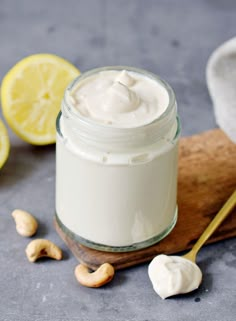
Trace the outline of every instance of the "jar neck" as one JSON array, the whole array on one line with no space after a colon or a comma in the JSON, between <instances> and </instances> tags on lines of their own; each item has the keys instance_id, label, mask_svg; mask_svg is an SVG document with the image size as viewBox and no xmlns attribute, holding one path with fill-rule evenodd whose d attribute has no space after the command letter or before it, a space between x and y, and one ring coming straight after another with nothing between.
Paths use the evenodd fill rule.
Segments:
<instances>
[{"instance_id":1,"label":"jar neck","mask_svg":"<svg viewBox=\"0 0 236 321\"><path fill-rule=\"evenodd\" d=\"M95 69L80 76L72 82L66 90L62 104L62 114L64 127L68 137L83 144L85 144L100 150L107 150L108 147L111 152L127 151L131 149L138 150L155 144L161 140L165 140L169 143L174 143L176 137L176 133L170 137L170 132L176 123L177 111L177 106L174 93L168 84L156 76L143 70L122 66L117 67L110 67ZM131 128L118 128L107 125L100 124L92 120L76 114L72 110L71 106L70 93L76 85L87 77L98 72L106 70L122 70L124 69L140 73L153 79L163 86L167 92L169 97L169 103L163 114L152 122L143 126Z\"/></svg>"}]
</instances>

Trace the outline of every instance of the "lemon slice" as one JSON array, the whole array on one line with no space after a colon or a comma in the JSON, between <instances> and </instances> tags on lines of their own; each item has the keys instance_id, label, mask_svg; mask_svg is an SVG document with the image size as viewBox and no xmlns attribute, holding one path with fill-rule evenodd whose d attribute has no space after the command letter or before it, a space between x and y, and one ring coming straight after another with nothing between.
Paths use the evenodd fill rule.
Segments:
<instances>
[{"instance_id":1,"label":"lemon slice","mask_svg":"<svg viewBox=\"0 0 236 321\"><path fill-rule=\"evenodd\" d=\"M50 144L55 142L56 132L55 123L57 115L59 111L65 88L76 77L80 74L79 70L69 62L55 55L49 54L37 54L25 58L16 64L5 76L2 82L1 93L2 106L3 114L7 122L14 132L24 140L29 143L36 145L43 145Z\"/></svg>"},{"instance_id":2,"label":"lemon slice","mask_svg":"<svg viewBox=\"0 0 236 321\"><path fill-rule=\"evenodd\" d=\"M7 130L5 126L1 120L0 118L0 170L6 161L8 157L10 148L10 144L8 135Z\"/></svg>"}]
</instances>

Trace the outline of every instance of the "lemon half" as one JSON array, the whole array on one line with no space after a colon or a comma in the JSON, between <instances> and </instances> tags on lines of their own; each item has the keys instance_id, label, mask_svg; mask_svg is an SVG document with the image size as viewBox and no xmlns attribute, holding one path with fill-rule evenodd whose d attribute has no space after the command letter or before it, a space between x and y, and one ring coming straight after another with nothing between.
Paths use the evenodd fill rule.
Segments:
<instances>
[{"instance_id":1,"label":"lemon half","mask_svg":"<svg viewBox=\"0 0 236 321\"><path fill-rule=\"evenodd\" d=\"M0 118L0 170L6 161L9 155L10 145L9 139L8 135L7 130L4 124Z\"/></svg>"},{"instance_id":2,"label":"lemon half","mask_svg":"<svg viewBox=\"0 0 236 321\"><path fill-rule=\"evenodd\" d=\"M80 74L79 70L69 62L55 55L49 54L36 54L25 58L16 64L5 76L2 82L1 93L2 108L4 117L11 128L17 135L27 142L36 145L43 145L50 144L55 142L56 134L55 121L59 111L64 92L68 84L76 77Z\"/></svg>"}]
</instances>

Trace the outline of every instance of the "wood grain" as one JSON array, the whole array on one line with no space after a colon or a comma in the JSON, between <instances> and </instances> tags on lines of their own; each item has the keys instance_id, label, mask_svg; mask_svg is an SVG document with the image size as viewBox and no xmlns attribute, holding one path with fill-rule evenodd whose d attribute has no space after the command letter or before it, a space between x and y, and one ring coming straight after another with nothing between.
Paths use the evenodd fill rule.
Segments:
<instances>
[{"instance_id":1,"label":"wood grain","mask_svg":"<svg viewBox=\"0 0 236 321\"><path fill-rule=\"evenodd\" d=\"M221 130L215 129L204 133L180 139L179 159L178 200L179 214L178 221L173 231L162 241L152 246L145 249L132 252L120 253L108 253L90 249L73 241L60 230L59 226L55 223L56 230L78 260L93 269L95 269L103 263L106 262L113 264L116 269L121 269L145 262L149 261L156 255L162 253L171 254L190 249L215 215L227 199L236 188L236 145L231 142ZM222 224L210 239L208 243L219 241L228 238L236 236L236 209L234 209L230 215Z\"/></svg>"}]
</instances>

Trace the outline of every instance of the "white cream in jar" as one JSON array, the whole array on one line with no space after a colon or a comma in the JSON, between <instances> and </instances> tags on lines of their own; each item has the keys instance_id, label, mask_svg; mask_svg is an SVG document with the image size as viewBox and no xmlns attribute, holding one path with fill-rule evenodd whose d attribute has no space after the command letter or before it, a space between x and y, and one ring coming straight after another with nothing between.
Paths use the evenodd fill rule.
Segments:
<instances>
[{"instance_id":1,"label":"white cream in jar","mask_svg":"<svg viewBox=\"0 0 236 321\"><path fill-rule=\"evenodd\" d=\"M177 182L177 144L179 136L179 125L174 94L171 88L156 76L143 70L127 67L107 67L93 70L80 76L67 88L62 105L62 113L58 115L57 126L56 195L56 215L58 223L64 231L84 245L102 250L113 251L125 251L134 250L148 246L158 241L170 232L176 222L177 214L176 198Z\"/></svg>"}]
</instances>

